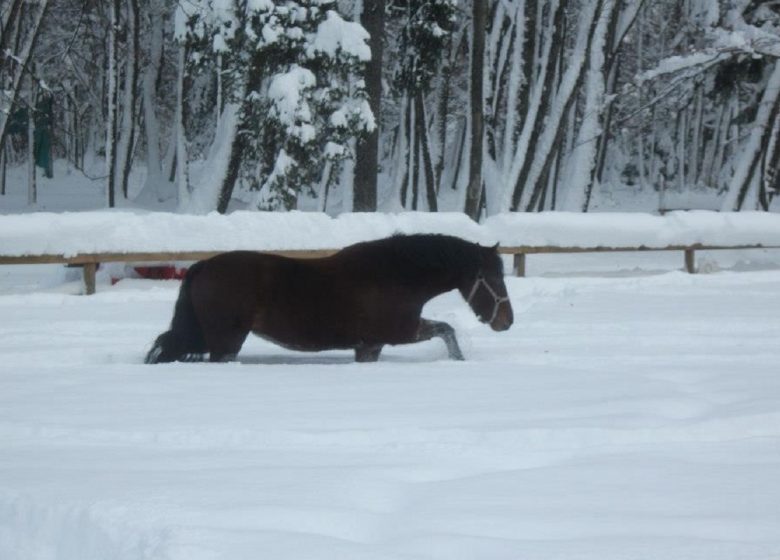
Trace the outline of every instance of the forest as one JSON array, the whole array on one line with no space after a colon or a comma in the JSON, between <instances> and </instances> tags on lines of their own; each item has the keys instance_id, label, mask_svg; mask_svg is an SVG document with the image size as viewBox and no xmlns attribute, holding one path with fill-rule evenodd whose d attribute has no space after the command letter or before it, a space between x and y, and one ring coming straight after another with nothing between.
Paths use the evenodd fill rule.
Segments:
<instances>
[{"instance_id":1,"label":"forest","mask_svg":"<svg viewBox=\"0 0 780 560\"><path fill-rule=\"evenodd\" d=\"M129 203L151 208L163 203L179 212L200 213L238 209L323 211L333 215L353 211L460 211L477 220L501 212L589 211L595 191L619 188L622 193L657 193L662 211L665 193L698 192L720 210L770 210L780 186L780 0L3 0L0 10L0 202L7 191L11 170L24 168L29 205L35 206L37 179L54 175L54 161L64 161L103 190L106 208Z\"/></svg>"}]
</instances>

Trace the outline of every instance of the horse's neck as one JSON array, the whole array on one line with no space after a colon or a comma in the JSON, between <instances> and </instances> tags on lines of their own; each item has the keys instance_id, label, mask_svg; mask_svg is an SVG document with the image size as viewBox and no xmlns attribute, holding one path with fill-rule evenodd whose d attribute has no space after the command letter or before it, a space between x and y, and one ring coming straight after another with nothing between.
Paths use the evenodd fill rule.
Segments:
<instances>
[{"instance_id":1,"label":"horse's neck","mask_svg":"<svg viewBox=\"0 0 780 560\"><path fill-rule=\"evenodd\" d=\"M459 284L459 277L457 274L448 272L447 274L431 277L426 284L427 300L457 288Z\"/></svg>"}]
</instances>

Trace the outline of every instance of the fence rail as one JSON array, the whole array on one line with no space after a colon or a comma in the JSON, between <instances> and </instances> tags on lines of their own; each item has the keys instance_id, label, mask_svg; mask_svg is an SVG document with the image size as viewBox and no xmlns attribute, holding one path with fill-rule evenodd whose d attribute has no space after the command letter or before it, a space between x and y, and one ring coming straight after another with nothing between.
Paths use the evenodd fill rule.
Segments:
<instances>
[{"instance_id":1,"label":"fence rail","mask_svg":"<svg viewBox=\"0 0 780 560\"><path fill-rule=\"evenodd\" d=\"M687 272L692 274L696 272L695 251L724 250L764 249L778 249L780 246L756 244L726 245L706 245L697 243L690 245L672 245L663 247L637 246L628 246L608 247L604 246L590 247L529 246L499 247L499 251L504 254L513 255L513 273L517 276L522 277L526 275L526 256L532 254L595 253L631 252L670 251L683 252L685 268Z\"/></svg>"},{"instance_id":2,"label":"fence rail","mask_svg":"<svg viewBox=\"0 0 780 560\"><path fill-rule=\"evenodd\" d=\"M96 292L96 272L100 263L118 262L131 263L157 263L204 260L220 253L220 251L184 251L182 252L150 252L78 254L70 256L52 254L16 256L0 255L0 264L62 264L82 267L86 295ZM694 244L692 245L672 245L664 247L629 246L608 247L604 246L592 247L529 246L499 247L499 253L513 256L513 274L522 277L526 275L526 260L528 255L537 254L593 253L668 251L683 251L685 270L690 273L696 273L695 258L695 251L758 249L780 249L780 246L756 244L746 245L714 245ZM339 249L306 249L304 250L269 250L264 253L297 258L319 258L334 254Z\"/></svg>"}]
</instances>

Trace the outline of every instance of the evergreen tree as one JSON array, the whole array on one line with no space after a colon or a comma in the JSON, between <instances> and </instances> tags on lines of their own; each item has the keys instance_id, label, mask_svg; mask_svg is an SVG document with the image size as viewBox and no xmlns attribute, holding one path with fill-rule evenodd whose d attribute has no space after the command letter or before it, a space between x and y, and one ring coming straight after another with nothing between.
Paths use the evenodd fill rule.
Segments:
<instances>
[{"instance_id":1,"label":"evergreen tree","mask_svg":"<svg viewBox=\"0 0 780 560\"><path fill-rule=\"evenodd\" d=\"M294 209L300 193L314 194L316 185L327 185L337 177L340 163L351 156L350 140L373 129L374 124L363 82L354 79L370 57L367 32L357 23L346 21L336 10L336 2L327 0L304 0L283 2L233 0L229 2L207 2L191 14L188 24L188 52L194 69L207 72L219 56L226 105L238 108L228 164L219 195L218 211L225 212L237 180L242 179L248 189L256 191L255 204L264 209Z\"/></svg>"}]
</instances>

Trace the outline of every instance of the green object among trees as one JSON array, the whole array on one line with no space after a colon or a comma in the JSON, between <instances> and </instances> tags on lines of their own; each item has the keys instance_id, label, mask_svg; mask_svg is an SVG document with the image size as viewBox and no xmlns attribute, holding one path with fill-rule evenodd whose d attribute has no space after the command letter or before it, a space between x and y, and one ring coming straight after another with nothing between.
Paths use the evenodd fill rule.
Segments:
<instances>
[{"instance_id":1,"label":"green object among trees","mask_svg":"<svg viewBox=\"0 0 780 560\"><path fill-rule=\"evenodd\" d=\"M44 169L44 173L47 178L53 178L52 141L53 103L53 99L51 95L43 95L39 97L34 117L34 153L36 165Z\"/></svg>"},{"instance_id":2,"label":"green object among trees","mask_svg":"<svg viewBox=\"0 0 780 560\"><path fill-rule=\"evenodd\" d=\"M37 104L34 119L34 150L35 164L43 169L47 178L53 178L52 138L53 106L53 100L51 96L45 95L40 98ZM26 135L29 116L29 111L27 107L23 107L13 113L10 120L8 131L9 135Z\"/></svg>"}]
</instances>

